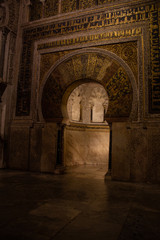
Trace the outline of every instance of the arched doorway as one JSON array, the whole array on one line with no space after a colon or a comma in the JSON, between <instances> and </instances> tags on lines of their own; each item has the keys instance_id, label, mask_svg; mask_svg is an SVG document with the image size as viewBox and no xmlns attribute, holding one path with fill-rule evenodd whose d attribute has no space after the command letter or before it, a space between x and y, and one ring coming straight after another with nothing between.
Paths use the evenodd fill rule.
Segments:
<instances>
[{"instance_id":1,"label":"arched doorway","mask_svg":"<svg viewBox=\"0 0 160 240\"><path fill-rule=\"evenodd\" d=\"M66 152L64 140L66 133L62 133L65 131L64 124L73 128L76 129L82 124L83 116L82 99L77 95L78 87L81 89L82 84L87 84L90 82L100 84L108 95L108 101L107 110L106 112L104 106L93 106L94 102L93 100L94 94L94 90L90 100L90 107L89 116L86 115L86 121L83 125L88 124L89 118L91 126L90 129L100 121L102 121L102 114L99 118L95 113L99 111L104 113L103 117L105 121L111 123L115 121L117 122L128 121L137 117L137 92L136 81L131 70L124 61L114 54L104 50L89 48L91 49L84 49L76 51L63 57L52 66L42 83L41 87L39 117L41 119L47 124L54 126L54 130L57 131L56 140L56 148L60 138L61 145L60 146L62 159L61 163L65 165L66 157L64 155ZM73 95L78 96L72 107L78 108L78 111L71 112L71 104L67 112L67 102L69 97L73 99ZM54 160L56 165L57 156ZM100 92L97 92L97 97ZM58 156L57 153L53 155ZM101 122L101 125L105 124Z\"/></svg>"},{"instance_id":2,"label":"arched doorway","mask_svg":"<svg viewBox=\"0 0 160 240\"><path fill-rule=\"evenodd\" d=\"M105 119L105 114L107 113L108 105L109 101L107 93L102 85L96 82L89 81L85 83L82 83L73 90L69 95L68 99L64 96L65 101L62 100L63 104L63 109L66 108L66 111L63 111L64 115L64 119L63 123L66 123L64 130L64 155L63 153L64 161L64 165L68 167L72 166L83 165L104 165L106 172L108 169L109 147L109 128L108 124ZM66 94L68 94L68 90ZM67 113L67 115L64 114Z\"/></svg>"}]
</instances>

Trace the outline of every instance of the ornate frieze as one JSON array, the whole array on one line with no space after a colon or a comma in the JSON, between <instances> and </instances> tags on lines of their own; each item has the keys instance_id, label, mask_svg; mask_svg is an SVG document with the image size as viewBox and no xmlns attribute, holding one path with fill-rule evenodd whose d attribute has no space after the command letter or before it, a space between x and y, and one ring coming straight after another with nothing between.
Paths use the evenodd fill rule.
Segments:
<instances>
[{"instance_id":1,"label":"ornate frieze","mask_svg":"<svg viewBox=\"0 0 160 240\"><path fill-rule=\"evenodd\" d=\"M150 107L150 111L153 112L160 112L160 5L158 11L156 10L158 9L152 9L151 13L150 22L150 31L151 49L151 78L150 85L151 91L150 91L152 102Z\"/></svg>"},{"instance_id":2,"label":"ornate frieze","mask_svg":"<svg viewBox=\"0 0 160 240\"><path fill-rule=\"evenodd\" d=\"M133 98L132 87L127 75L126 74L122 68L120 67L116 73L108 80L105 87L107 91L109 98L109 107L107 113L107 117L117 118L118 117L129 117L130 111L131 113L132 102Z\"/></svg>"},{"instance_id":3,"label":"ornate frieze","mask_svg":"<svg viewBox=\"0 0 160 240\"><path fill-rule=\"evenodd\" d=\"M32 57L32 53L31 49L34 41L47 38L52 37L59 35L78 32L82 32L86 30L99 29L103 27L116 26L121 26L121 28L128 25L128 29L125 28L124 30L118 29L114 31L105 31L101 34L96 34L94 35L77 37L72 39L64 39L57 41L51 41L51 43L41 44L38 46L38 50L60 46L59 47L67 45L74 45L78 43L94 42L96 43L104 40L111 39L126 38L130 36L135 36L140 35L143 41L145 37L143 35L142 28L136 27L134 29L130 27L131 23L145 22L145 21L150 23L150 34L151 56L151 69L152 69L149 88L150 96L150 112L155 113L160 111L160 82L159 80L160 76L160 72L158 69L158 62L160 58L159 39L159 23L157 18L159 13L158 5L154 4L146 5L108 11L105 13L99 14L95 14L92 16L85 16L55 23L50 24L39 27L25 29L23 35L24 43L24 47L22 55L21 68L18 87L17 106L16 116L26 116L30 114L29 107L30 102L29 98L31 89L31 82L32 74L31 69ZM133 48L128 49L124 49L122 55L123 59L133 54ZM137 69L132 72L136 73ZM28 107L26 112L26 106Z\"/></svg>"},{"instance_id":4,"label":"ornate frieze","mask_svg":"<svg viewBox=\"0 0 160 240\"><path fill-rule=\"evenodd\" d=\"M132 28L114 31L108 31L103 33L99 33L91 35L81 36L75 38L65 39L60 40L47 43L39 44L38 46L38 50L45 49L47 49L57 47L73 45L83 43L95 42L99 41L115 39L117 38L118 39L126 37L135 36L141 36L142 32L142 27L138 27L136 28Z\"/></svg>"},{"instance_id":5,"label":"ornate frieze","mask_svg":"<svg viewBox=\"0 0 160 240\"><path fill-rule=\"evenodd\" d=\"M113 10L106 13L91 15L93 16L85 16L78 18L51 24L42 26L43 27L32 28L24 30L24 35L26 40L37 40L43 38L54 36L58 34L64 34L78 32L86 30L97 29L103 27L119 25L124 24L134 23L147 20L149 19L151 10L152 11L158 11L156 5L149 5L147 6L130 8L124 9L117 11Z\"/></svg>"},{"instance_id":6,"label":"ornate frieze","mask_svg":"<svg viewBox=\"0 0 160 240\"><path fill-rule=\"evenodd\" d=\"M114 61L109 57L102 54L92 53L84 53L82 54L78 54L73 56L67 60L63 62L54 69L46 83L43 91L42 102L43 103L42 110L43 115L46 120L50 121L58 119L63 114L60 114L61 104L61 100L64 92L67 86L71 84L77 80L81 81L84 79L92 81L96 80L102 84L105 88L109 96L109 106L107 114L107 117L120 118L129 117L132 108L133 92L132 86L128 76L122 67L118 63ZM90 67L92 65L92 73Z\"/></svg>"},{"instance_id":7,"label":"ornate frieze","mask_svg":"<svg viewBox=\"0 0 160 240\"><path fill-rule=\"evenodd\" d=\"M120 0L98 0L98 5L105 4L109 3L120 2Z\"/></svg>"},{"instance_id":8,"label":"ornate frieze","mask_svg":"<svg viewBox=\"0 0 160 240\"><path fill-rule=\"evenodd\" d=\"M96 2L96 0L79 0L79 9L83 9L92 7L96 5L97 5Z\"/></svg>"},{"instance_id":9,"label":"ornate frieze","mask_svg":"<svg viewBox=\"0 0 160 240\"><path fill-rule=\"evenodd\" d=\"M71 12L76 10L76 1L75 0L71 0L65 1L67 0L62 0L61 11L63 13Z\"/></svg>"},{"instance_id":10,"label":"ornate frieze","mask_svg":"<svg viewBox=\"0 0 160 240\"><path fill-rule=\"evenodd\" d=\"M137 42L135 41L132 42L127 42L115 44L111 44L99 46L99 48L101 48L105 49L114 53L124 60L129 66L134 74L135 78L138 84L138 66L137 49Z\"/></svg>"},{"instance_id":11,"label":"ornate frieze","mask_svg":"<svg viewBox=\"0 0 160 240\"><path fill-rule=\"evenodd\" d=\"M40 19L44 17L48 17L57 15L59 13L68 13L73 11L80 10L93 7L104 4L119 2L121 1L119 0L30 0L32 1L32 5L30 9L30 21L32 21ZM43 14L43 8L45 12L44 16ZM60 12L58 12L58 9L60 9ZM43 5L40 3L43 2Z\"/></svg>"},{"instance_id":12,"label":"ornate frieze","mask_svg":"<svg viewBox=\"0 0 160 240\"><path fill-rule=\"evenodd\" d=\"M61 52L52 53L44 54L41 56L40 71L40 85L42 81L44 76L46 73L51 67L55 62L65 55L71 52L72 51L59 51Z\"/></svg>"},{"instance_id":13,"label":"ornate frieze","mask_svg":"<svg viewBox=\"0 0 160 240\"><path fill-rule=\"evenodd\" d=\"M48 17L57 15L58 13L58 6L59 0L51 0L53 1L49 0L45 0L44 11L44 17Z\"/></svg>"}]
</instances>

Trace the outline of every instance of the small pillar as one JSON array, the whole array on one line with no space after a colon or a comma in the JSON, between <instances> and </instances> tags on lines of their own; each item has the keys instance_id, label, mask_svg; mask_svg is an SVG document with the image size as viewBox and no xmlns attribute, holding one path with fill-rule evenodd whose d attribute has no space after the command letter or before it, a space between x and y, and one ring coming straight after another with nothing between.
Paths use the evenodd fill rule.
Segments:
<instances>
[{"instance_id":1,"label":"small pillar","mask_svg":"<svg viewBox=\"0 0 160 240\"><path fill-rule=\"evenodd\" d=\"M42 4L42 18L46 17L45 16L44 10L45 0L40 0L40 1Z\"/></svg>"},{"instance_id":2,"label":"small pillar","mask_svg":"<svg viewBox=\"0 0 160 240\"><path fill-rule=\"evenodd\" d=\"M23 15L22 19L24 23L28 22L29 21L30 7L32 5L30 0L24 0L23 6L24 10L23 11Z\"/></svg>"},{"instance_id":3,"label":"small pillar","mask_svg":"<svg viewBox=\"0 0 160 240\"><path fill-rule=\"evenodd\" d=\"M62 7L62 0L59 0L58 5L58 14L61 14L62 10L61 11Z\"/></svg>"}]
</instances>

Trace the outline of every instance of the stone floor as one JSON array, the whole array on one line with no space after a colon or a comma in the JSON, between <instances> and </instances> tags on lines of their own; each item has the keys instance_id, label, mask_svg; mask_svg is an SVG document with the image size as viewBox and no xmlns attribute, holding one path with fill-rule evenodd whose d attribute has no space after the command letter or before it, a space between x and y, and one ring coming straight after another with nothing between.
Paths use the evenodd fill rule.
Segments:
<instances>
[{"instance_id":1,"label":"stone floor","mask_svg":"<svg viewBox=\"0 0 160 240\"><path fill-rule=\"evenodd\" d=\"M156 185L128 183L111 181L109 177L104 179L105 167L88 167L75 167L68 169L66 174L60 175L43 174L13 171L3 170L0 171L0 239L5 240L83 240L149 240L156 240L160 239L160 186Z\"/></svg>"}]
</instances>

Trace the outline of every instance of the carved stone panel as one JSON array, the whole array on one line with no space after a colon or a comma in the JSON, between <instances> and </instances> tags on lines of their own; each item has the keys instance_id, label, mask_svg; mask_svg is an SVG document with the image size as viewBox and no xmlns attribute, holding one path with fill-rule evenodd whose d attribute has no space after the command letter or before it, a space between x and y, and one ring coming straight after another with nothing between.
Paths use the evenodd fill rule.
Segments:
<instances>
[{"instance_id":1,"label":"carved stone panel","mask_svg":"<svg viewBox=\"0 0 160 240\"><path fill-rule=\"evenodd\" d=\"M160 94L159 81L160 73L159 68L160 64L159 33L159 17L160 9L158 4L149 4L148 2L144 5L132 5L131 7L125 6L125 8L109 9L104 13L100 14L101 13L92 14L85 16L78 17L75 19L64 20L32 28L25 29L23 34L24 38L24 45L21 64L21 71L19 79L19 85L24 86L24 88L18 87L17 104L17 116L24 116L30 113L29 109L27 113L23 111L23 107L21 103L26 101L26 93L30 94L31 84L30 80L32 78L31 68L32 60L32 55L30 50L35 41L41 39L47 39L56 36L71 33L69 34L81 32L109 27L113 27L114 31L94 35L77 37L69 40L65 38L54 43L53 45L60 47L67 45L75 45L79 43L86 43L91 42L96 44L104 39L110 40L114 39L125 38L125 41L131 42L130 41L129 37L139 36L142 44L138 46L141 51L141 63L140 61L141 70L140 75L141 87L146 80L150 83L143 89L141 89L141 96L142 94L142 90L145 96L149 95L149 113L160 113ZM137 55L136 46L133 44L123 49L120 53L122 59L124 59L132 70L135 76L138 76L137 62L135 61ZM143 31L143 27L138 27L138 24L142 24L151 28L148 28L150 36L150 53L144 51L144 41L148 41ZM144 61L144 57L151 55L151 59L147 70ZM29 106L30 100L28 97L27 103ZM45 43L40 49L45 48ZM122 28L128 26L127 30ZM102 2L105 3L110 2L108 1ZM144 92L148 89L148 93ZM30 79L27 77L30 75ZM134 25L134 27L130 27Z\"/></svg>"},{"instance_id":2,"label":"carved stone panel","mask_svg":"<svg viewBox=\"0 0 160 240\"><path fill-rule=\"evenodd\" d=\"M45 86L43 90L42 103L42 111L43 115L46 120L57 118L62 118L61 110L61 103L63 94L67 87L71 84L76 81L81 81L85 82L87 80L100 82L105 88L108 94L109 98L109 104L107 113L105 117L110 118L129 118L132 108L133 95L133 91L131 83L128 76L123 68L116 62L106 56L94 53L87 53L85 54L78 54L70 58L58 65L56 69L52 72L51 76L47 80ZM91 58L94 63L93 74L91 78L89 66ZM111 64L109 64L109 58Z\"/></svg>"},{"instance_id":3,"label":"carved stone panel","mask_svg":"<svg viewBox=\"0 0 160 240\"><path fill-rule=\"evenodd\" d=\"M71 12L76 10L76 1L74 0L62 0L61 7L62 5L61 10L61 12L64 13Z\"/></svg>"}]
</instances>

